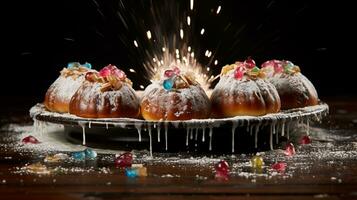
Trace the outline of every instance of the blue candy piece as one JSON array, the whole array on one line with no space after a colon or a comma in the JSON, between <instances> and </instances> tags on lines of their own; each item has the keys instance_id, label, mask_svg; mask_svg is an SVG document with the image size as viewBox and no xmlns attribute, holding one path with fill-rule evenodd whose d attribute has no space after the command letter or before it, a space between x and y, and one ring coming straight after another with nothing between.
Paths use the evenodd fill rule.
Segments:
<instances>
[{"instance_id":1,"label":"blue candy piece","mask_svg":"<svg viewBox=\"0 0 357 200\"><path fill-rule=\"evenodd\" d=\"M97 156L97 152L92 149L88 148L84 150L85 156L87 159L95 159Z\"/></svg>"},{"instance_id":2,"label":"blue candy piece","mask_svg":"<svg viewBox=\"0 0 357 200\"><path fill-rule=\"evenodd\" d=\"M81 65L87 68L90 69L92 68L92 65L89 63L87 61L85 64L83 64Z\"/></svg>"},{"instance_id":3,"label":"blue candy piece","mask_svg":"<svg viewBox=\"0 0 357 200\"><path fill-rule=\"evenodd\" d=\"M76 152L74 152L72 153L72 157L77 160L84 160L86 156L85 153L86 152L80 151Z\"/></svg>"},{"instance_id":4,"label":"blue candy piece","mask_svg":"<svg viewBox=\"0 0 357 200\"><path fill-rule=\"evenodd\" d=\"M132 168L126 168L125 171L126 176L129 177L133 178L138 176L138 171L136 169Z\"/></svg>"},{"instance_id":5,"label":"blue candy piece","mask_svg":"<svg viewBox=\"0 0 357 200\"><path fill-rule=\"evenodd\" d=\"M72 63L68 63L67 68L70 69L75 67L79 67L80 65L80 63L78 62L70 62Z\"/></svg>"},{"instance_id":6,"label":"blue candy piece","mask_svg":"<svg viewBox=\"0 0 357 200\"><path fill-rule=\"evenodd\" d=\"M163 85L164 89L170 91L173 87L174 83L172 79L166 79L165 81L164 79Z\"/></svg>"}]
</instances>

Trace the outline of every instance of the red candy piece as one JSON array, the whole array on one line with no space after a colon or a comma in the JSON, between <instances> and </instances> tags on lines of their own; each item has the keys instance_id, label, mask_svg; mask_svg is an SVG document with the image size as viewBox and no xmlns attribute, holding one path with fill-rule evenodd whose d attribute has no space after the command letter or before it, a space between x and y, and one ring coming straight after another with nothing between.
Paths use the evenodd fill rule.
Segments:
<instances>
[{"instance_id":1,"label":"red candy piece","mask_svg":"<svg viewBox=\"0 0 357 200\"><path fill-rule=\"evenodd\" d=\"M170 78L176 73L172 70L167 70L164 72L164 76L168 78Z\"/></svg>"},{"instance_id":2,"label":"red candy piece","mask_svg":"<svg viewBox=\"0 0 357 200\"><path fill-rule=\"evenodd\" d=\"M85 76L85 79L89 81L93 81L93 74L95 73L91 72L87 72Z\"/></svg>"},{"instance_id":3,"label":"red candy piece","mask_svg":"<svg viewBox=\"0 0 357 200\"><path fill-rule=\"evenodd\" d=\"M31 136L28 136L22 139L22 143L27 144L36 144L40 143L36 138L30 135Z\"/></svg>"},{"instance_id":4,"label":"red candy piece","mask_svg":"<svg viewBox=\"0 0 357 200\"><path fill-rule=\"evenodd\" d=\"M312 143L311 142L311 140L309 136L305 135L300 139L299 143L303 145L308 144Z\"/></svg>"},{"instance_id":5,"label":"red candy piece","mask_svg":"<svg viewBox=\"0 0 357 200\"><path fill-rule=\"evenodd\" d=\"M282 61L278 60L270 60L265 62L260 66L263 68L268 67L272 67L274 68L274 72L275 74L280 73L283 71L283 65Z\"/></svg>"},{"instance_id":6,"label":"red candy piece","mask_svg":"<svg viewBox=\"0 0 357 200\"><path fill-rule=\"evenodd\" d=\"M103 68L99 71L99 75L103 77L110 76L108 75L113 75L117 77L121 80L125 79L126 78L126 74L121 70L116 67L116 66L109 64L109 65Z\"/></svg>"},{"instance_id":7,"label":"red candy piece","mask_svg":"<svg viewBox=\"0 0 357 200\"><path fill-rule=\"evenodd\" d=\"M251 69L255 67L256 65L255 61L251 58L249 56L244 62L244 66L249 69Z\"/></svg>"},{"instance_id":8,"label":"red candy piece","mask_svg":"<svg viewBox=\"0 0 357 200\"><path fill-rule=\"evenodd\" d=\"M234 75L235 79L240 80L242 79L244 75L244 71L242 67L237 67L234 72Z\"/></svg>"},{"instance_id":9,"label":"red candy piece","mask_svg":"<svg viewBox=\"0 0 357 200\"><path fill-rule=\"evenodd\" d=\"M216 172L215 177L218 178L228 179L229 173L229 166L227 162L223 160L222 160L215 165L215 170Z\"/></svg>"},{"instance_id":10,"label":"red candy piece","mask_svg":"<svg viewBox=\"0 0 357 200\"><path fill-rule=\"evenodd\" d=\"M131 167L133 158L131 153L127 152L128 153L121 154L120 156L116 157L115 162L116 167L123 168Z\"/></svg>"},{"instance_id":11,"label":"red candy piece","mask_svg":"<svg viewBox=\"0 0 357 200\"><path fill-rule=\"evenodd\" d=\"M180 69L178 67L174 67L173 70L173 72L177 75L181 74L180 73Z\"/></svg>"},{"instance_id":12,"label":"red candy piece","mask_svg":"<svg viewBox=\"0 0 357 200\"><path fill-rule=\"evenodd\" d=\"M111 69L108 67L112 65L109 65L103 68L99 71L99 75L103 77L109 76L111 73Z\"/></svg>"},{"instance_id":13,"label":"red candy piece","mask_svg":"<svg viewBox=\"0 0 357 200\"><path fill-rule=\"evenodd\" d=\"M295 150L294 145L292 143L288 143L285 148L284 154L287 156L292 156L296 153Z\"/></svg>"},{"instance_id":14,"label":"red candy piece","mask_svg":"<svg viewBox=\"0 0 357 200\"><path fill-rule=\"evenodd\" d=\"M273 169L279 172L281 172L285 171L286 167L287 167L287 163L283 162L276 162L278 163L274 163L271 167Z\"/></svg>"}]
</instances>

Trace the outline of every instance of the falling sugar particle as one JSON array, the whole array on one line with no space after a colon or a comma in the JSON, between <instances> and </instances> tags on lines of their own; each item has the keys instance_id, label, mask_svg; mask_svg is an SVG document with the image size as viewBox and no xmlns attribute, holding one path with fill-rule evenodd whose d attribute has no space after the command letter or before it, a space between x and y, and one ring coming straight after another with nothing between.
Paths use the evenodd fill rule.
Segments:
<instances>
[{"instance_id":1,"label":"falling sugar particle","mask_svg":"<svg viewBox=\"0 0 357 200\"><path fill-rule=\"evenodd\" d=\"M194 0L190 0L190 10L193 10L194 2Z\"/></svg>"},{"instance_id":2,"label":"falling sugar particle","mask_svg":"<svg viewBox=\"0 0 357 200\"><path fill-rule=\"evenodd\" d=\"M202 35L205 33L205 29L203 27L200 32L201 36Z\"/></svg>"},{"instance_id":3,"label":"falling sugar particle","mask_svg":"<svg viewBox=\"0 0 357 200\"><path fill-rule=\"evenodd\" d=\"M134 43L135 47L138 47L138 44L136 40L134 40Z\"/></svg>"},{"instance_id":4,"label":"falling sugar particle","mask_svg":"<svg viewBox=\"0 0 357 200\"><path fill-rule=\"evenodd\" d=\"M189 27L191 23L191 19L189 15L187 18L187 23Z\"/></svg>"},{"instance_id":5,"label":"falling sugar particle","mask_svg":"<svg viewBox=\"0 0 357 200\"><path fill-rule=\"evenodd\" d=\"M165 46L164 48L163 46L162 51L165 52L166 50Z\"/></svg>"},{"instance_id":6,"label":"falling sugar particle","mask_svg":"<svg viewBox=\"0 0 357 200\"><path fill-rule=\"evenodd\" d=\"M208 67L206 69L208 73L210 71L210 67Z\"/></svg>"},{"instance_id":7,"label":"falling sugar particle","mask_svg":"<svg viewBox=\"0 0 357 200\"><path fill-rule=\"evenodd\" d=\"M221 10L221 6L218 6L216 13L217 14L219 14Z\"/></svg>"},{"instance_id":8,"label":"falling sugar particle","mask_svg":"<svg viewBox=\"0 0 357 200\"><path fill-rule=\"evenodd\" d=\"M183 39L184 35L183 29L180 29L180 38Z\"/></svg>"},{"instance_id":9,"label":"falling sugar particle","mask_svg":"<svg viewBox=\"0 0 357 200\"><path fill-rule=\"evenodd\" d=\"M142 89L146 88L142 85L138 86Z\"/></svg>"},{"instance_id":10,"label":"falling sugar particle","mask_svg":"<svg viewBox=\"0 0 357 200\"><path fill-rule=\"evenodd\" d=\"M133 69L129 69L130 72L135 73L137 72Z\"/></svg>"},{"instance_id":11,"label":"falling sugar particle","mask_svg":"<svg viewBox=\"0 0 357 200\"><path fill-rule=\"evenodd\" d=\"M147 32L147 38L150 39L152 38L151 31L149 29Z\"/></svg>"},{"instance_id":12,"label":"falling sugar particle","mask_svg":"<svg viewBox=\"0 0 357 200\"><path fill-rule=\"evenodd\" d=\"M214 63L214 65L218 65L218 60L215 60Z\"/></svg>"},{"instance_id":13,"label":"falling sugar particle","mask_svg":"<svg viewBox=\"0 0 357 200\"><path fill-rule=\"evenodd\" d=\"M191 47L189 45L188 47L188 52L192 51L191 50ZM357 124L357 119L356 122Z\"/></svg>"}]
</instances>

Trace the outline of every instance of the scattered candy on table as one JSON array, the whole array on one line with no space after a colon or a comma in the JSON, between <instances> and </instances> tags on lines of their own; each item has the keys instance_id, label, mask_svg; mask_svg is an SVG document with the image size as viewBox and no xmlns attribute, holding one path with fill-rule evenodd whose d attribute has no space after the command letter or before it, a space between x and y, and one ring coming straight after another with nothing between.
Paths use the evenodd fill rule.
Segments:
<instances>
[{"instance_id":1,"label":"scattered candy on table","mask_svg":"<svg viewBox=\"0 0 357 200\"><path fill-rule=\"evenodd\" d=\"M294 145L292 143L288 143L285 148L284 153L286 156L292 156L296 153L295 150Z\"/></svg>"},{"instance_id":2,"label":"scattered candy on table","mask_svg":"<svg viewBox=\"0 0 357 200\"><path fill-rule=\"evenodd\" d=\"M256 155L251 158L251 167L255 169L261 169L263 167L264 163L262 156L261 156L258 154Z\"/></svg>"},{"instance_id":3,"label":"scattered candy on table","mask_svg":"<svg viewBox=\"0 0 357 200\"><path fill-rule=\"evenodd\" d=\"M74 152L73 151L72 156L75 160L85 160L86 156L84 151L76 151L78 152Z\"/></svg>"},{"instance_id":4,"label":"scattered candy on table","mask_svg":"<svg viewBox=\"0 0 357 200\"><path fill-rule=\"evenodd\" d=\"M229 166L227 162L223 160L222 160L216 164L215 167L215 177L219 179L228 180L229 172Z\"/></svg>"},{"instance_id":5,"label":"scattered candy on table","mask_svg":"<svg viewBox=\"0 0 357 200\"><path fill-rule=\"evenodd\" d=\"M274 163L271 167L273 169L279 172L284 172L287 166L287 163L283 162L276 162L278 163Z\"/></svg>"},{"instance_id":6,"label":"scattered candy on table","mask_svg":"<svg viewBox=\"0 0 357 200\"><path fill-rule=\"evenodd\" d=\"M36 144L40 143L39 140L38 140L33 136L30 135L22 139L22 143L27 144Z\"/></svg>"},{"instance_id":7,"label":"scattered candy on table","mask_svg":"<svg viewBox=\"0 0 357 200\"><path fill-rule=\"evenodd\" d=\"M41 174L49 174L50 172L45 165L44 165L40 163L35 163L33 164L32 164L25 166L25 169L28 170L26 171L30 173Z\"/></svg>"},{"instance_id":8,"label":"scattered candy on table","mask_svg":"<svg viewBox=\"0 0 357 200\"><path fill-rule=\"evenodd\" d=\"M97 156L97 152L92 149L88 148L84 150L85 156L87 159L95 159Z\"/></svg>"},{"instance_id":9,"label":"scattered candy on table","mask_svg":"<svg viewBox=\"0 0 357 200\"><path fill-rule=\"evenodd\" d=\"M308 135L304 135L305 136L301 137L301 140L300 138L299 144L305 145L306 144L310 144L312 142L310 137Z\"/></svg>"},{"instance_id":10,"label":"scattered candy on table","mask_svg":"<svg viewBox=\"0 0 357 200\"><path fill-rule=\"evenodd\" d=\"M125 171L125 175L128 177L146 177L147 175L147 168L145 167L141 164L133 164L132 167L126 168Z\"/></svg>"},{"instance_id":11,"label":"scattered candy on table","mask_svg":"<svg viewBox=\"0 0 357 200\"><path fill-rule=\"evenodd\" d=\"M132 166L132 162L133 158L131 153L129 152L125 152L127 153L124 153L115 158L115 166L121 168L125 168L130 167Z\"/></svg>"},{"instance_id":12,"label":"scattered candy on table","mask_svg":"<svg viewBox=\"0 0 357 200\"><path fill-rule=\"evenodd\" d=\"M69 156L67 154L59 153L58 154L52 155L48 155L45 157L44 162L53 163L65 160L66 158L67 160Z\"/></svg>"}]
</instances>

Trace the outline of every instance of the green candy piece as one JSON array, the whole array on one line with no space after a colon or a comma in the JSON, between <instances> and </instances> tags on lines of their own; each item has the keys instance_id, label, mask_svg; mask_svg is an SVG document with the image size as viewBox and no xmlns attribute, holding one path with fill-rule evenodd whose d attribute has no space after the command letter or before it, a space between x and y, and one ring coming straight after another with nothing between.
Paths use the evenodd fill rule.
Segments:
<instances>
[{"instance_id":1,"label":"green candy piece","mask_svg":"<svg viewBox=\"0 0 357 200\"><path fill-rule=\"evenodd\" d=\"M250 72L257 73L261 70L256 66L250 70L252 71Z\"/></svg>"}]
</instances>

